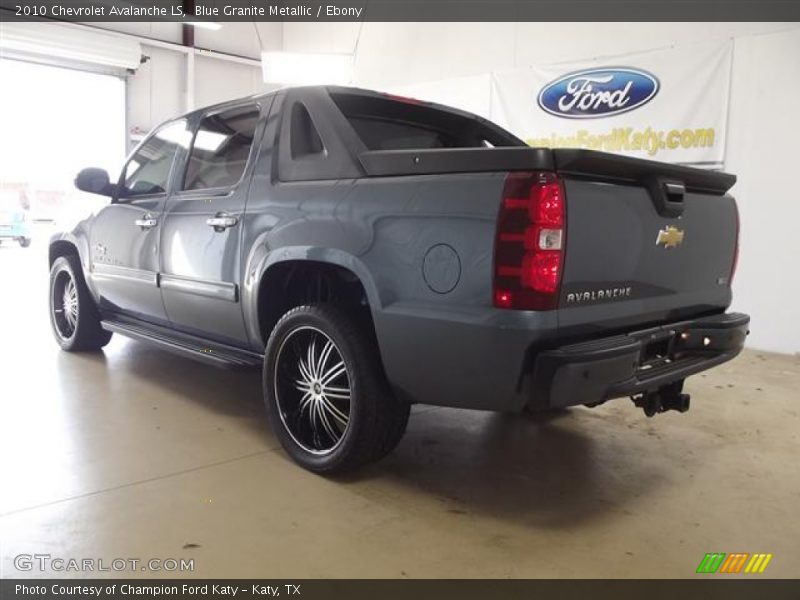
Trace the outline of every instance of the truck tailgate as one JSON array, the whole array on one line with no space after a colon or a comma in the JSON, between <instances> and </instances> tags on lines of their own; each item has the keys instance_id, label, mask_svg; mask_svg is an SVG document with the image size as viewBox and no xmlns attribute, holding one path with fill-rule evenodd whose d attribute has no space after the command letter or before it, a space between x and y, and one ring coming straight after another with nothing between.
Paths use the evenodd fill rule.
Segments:
<instances>
[{"instance_id":1,"label":"truck tailgate","mask_svg":"<svg viewBox=\"0 0 800 600\"><path fill-rule=\"evenodd\" d=\"M730 282L737 249L738 217L734 199L725 192L736 181L732 175L597 153L555 150L556 169L564 180L567 204L566 250L559 308L559 328L566 334L585 335L715 312L727 307L731 301Z\"/></svg>"}]
</instances>

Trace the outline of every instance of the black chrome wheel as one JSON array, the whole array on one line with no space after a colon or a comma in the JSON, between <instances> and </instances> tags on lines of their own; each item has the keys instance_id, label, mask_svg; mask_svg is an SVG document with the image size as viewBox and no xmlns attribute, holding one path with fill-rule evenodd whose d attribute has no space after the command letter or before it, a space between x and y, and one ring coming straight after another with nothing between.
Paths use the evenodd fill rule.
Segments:
<instances>
[{"instance_id":1,"label":"black chrome wheel","mask_svg":"<svg viewBox=\"0 0 800 600\"><path fill-rule=\"evenodd\" d=\"M374 336L362 315L326 304L299 306L288 311L273 328L266 346L263 375L265 402L269 418L276 436L289 455L305 468L318 473L340 473L382 458L399 442L408 420L409 404L394 398L384 374Z\"/></svg>"},{"instance_id":2,"label":"black chrome wheel","mask_svg":"<svg viewBox=\"0 0 800 600\"><path fill-rule=\"evenodd\" d=\"M66 270L62 270L57 275L53 283L51 303L53 315L53 320L57 334L62 338L66 340L70 339L76 331L78 319L79 303L77 288L73 276Z\"/></svg>"},{"instance_id":3,"label":"black chrome wheel","mask_svg":"<svg viewBox=\"0 0 800 600\"><path fill-rule=\"evenodd\" d=\"M325 454L334 450L341 442L347 430L350 418L351 387L347 367L341 353L331 338L319 329L309 326L303 326L295 329L285 337L277 352L273 379L279 414L285 428L295 442L305 450L313 454Z\"/></svg>"},{"instance_id":4,"label":"black chrome wheel","mask_svg":"<svg viewBox=\"0 0 800 600\"><path fill-rule=\"evenodd\" d=\"M56 257L51 268L49 295L50 321L56 340L62 349L69 351L98 350L108 343L112 334L102 328L99 313L85 282L78 257L74 255Z\"/></svg>"}]
</instances>

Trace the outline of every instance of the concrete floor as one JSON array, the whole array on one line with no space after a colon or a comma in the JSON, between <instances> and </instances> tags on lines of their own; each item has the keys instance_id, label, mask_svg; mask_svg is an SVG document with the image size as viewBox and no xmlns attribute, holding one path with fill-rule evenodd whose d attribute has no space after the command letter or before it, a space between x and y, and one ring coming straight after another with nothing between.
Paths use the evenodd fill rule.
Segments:
<instances>
[{"instance_id":1,"label":"concrete floor","mask_svg":"<svg viewBox=\"0 0 800 600\"><path fill-rule=\"evenodd\" d=\"M0 248L0 312L3 323L0 350L0 453L3 478L0 496L0 572L3 577L58 575L14 570L14 555L45 553L64 558L194 558L194 577L692 577L705 552L773 552L769 577L799 576L800 522L799 416L800 358L748 351L736 361L689 381L694 404L689 414L667 414L648 420L625 399L594 409L576 409L550 420L421 407L414 411L406 438L389 458L354 477L332 481L305 472L287 460L264 420L258 373L244 375L211 368L117 336L101 355L76 355L59 352L50 335L46 312L45 237L26 250L6 245ZM126 576L159 575L125 571Z\"/></svg>"}]
</instances>

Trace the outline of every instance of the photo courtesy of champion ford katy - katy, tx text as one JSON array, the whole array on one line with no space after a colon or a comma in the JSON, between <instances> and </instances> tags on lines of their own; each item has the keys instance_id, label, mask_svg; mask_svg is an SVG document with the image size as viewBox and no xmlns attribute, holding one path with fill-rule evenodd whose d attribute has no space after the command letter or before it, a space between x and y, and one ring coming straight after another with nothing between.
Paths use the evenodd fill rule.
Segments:
<instances>
[{"instance_id":1,"label":"photo courtesy of champion ford katy - katy, tx text","mask_svg":"<svg viewBox=\"0 0 800 600\"><path fill-rule=\"evenodd\" d=\"M794 0L298 0L0 0L0 594L2 600L158 598L165 600L280 597L306 600L608 598L800 599L800 266L797 144L800 139L800 4Z\"/></svg>"}]
</instances>

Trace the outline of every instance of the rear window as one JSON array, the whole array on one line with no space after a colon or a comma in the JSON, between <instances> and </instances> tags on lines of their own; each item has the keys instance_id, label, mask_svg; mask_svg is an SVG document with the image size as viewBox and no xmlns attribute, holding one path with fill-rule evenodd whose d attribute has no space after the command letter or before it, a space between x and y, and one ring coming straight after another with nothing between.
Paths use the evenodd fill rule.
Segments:
<instances>
[{"instance_id":1,"label":"rear window","mask_svg":"<svg viewBox=\"0 0 800 600\"><path fill-rule=\"evenodd\" d=\"M395 121L383 120L379 118L361 117L357 116L348 118L351 124L367 147L374 150L395 149L422 149L456 147L458 144L454 138L445 132L426 128L418 124Z\"/></svg>"},{"instance_id":2,"label":"rear window","mask_svg":"<svg viewBox=\"0 0 800 600\"><path fill-rule=\"evenodd\" d=\"M465 113L446 110L429 104L397 99L390 96L337 93L331 93L331 97L369 150L405 150L451 148L472 148L506 146L524 146L523 142L502 128Z\"/></svg>"}]
</instances>

